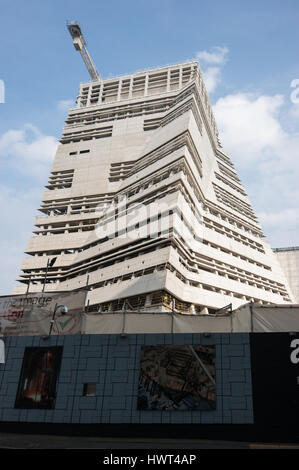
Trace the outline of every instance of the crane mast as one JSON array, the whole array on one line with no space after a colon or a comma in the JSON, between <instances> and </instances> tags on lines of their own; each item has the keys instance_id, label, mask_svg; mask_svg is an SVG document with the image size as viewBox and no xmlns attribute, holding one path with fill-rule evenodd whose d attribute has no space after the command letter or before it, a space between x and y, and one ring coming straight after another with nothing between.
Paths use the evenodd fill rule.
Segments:
<instances>
[{"instance_id":1,"label":"crane mast","mask_svg":"<svg viewBox=\"0 0 299 470\"><path fill-rule=\"evenodd\" d=\"M86 43L84 39L83 34L80 27L78 23L74 22L70 22L72 23L67 23L67 27L72 37L75 49L79 51L84 62L91 77L92 81L100 81L101 79L99 74L86 47Z\"/></svg>"}]
</instances>

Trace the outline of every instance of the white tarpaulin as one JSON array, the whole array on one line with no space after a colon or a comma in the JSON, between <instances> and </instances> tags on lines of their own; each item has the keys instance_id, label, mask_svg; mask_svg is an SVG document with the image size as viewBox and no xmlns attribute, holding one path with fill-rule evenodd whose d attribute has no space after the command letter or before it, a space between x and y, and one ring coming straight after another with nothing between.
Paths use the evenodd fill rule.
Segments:
<instances>
[{"instance_id":1,"label":"white tarpaulin","mask_svg":"<svg viewBox=\"0 0 299 470\"><path fill-rule=\"evenodd\" d=\"M85 315L85 334L105 334L120 333L124 332L129 333L148 333L157 332L166 333L170 332L171 324L171 320L168 314L152 314L142 313L138 314L134 313L119 313L113 314L106 313L102 314L89 314Z\"/></svg>"},{"instance_id":2,"label":"white tarpaulin","mask_svg":"<svg viewBox=\"0 0 299 470\"><path fill-rule=\"evenodd\" d=\"M52 334L59 335L82 333L82 322L86 296L86 291L82 291L72 292L46 293L39 293L17 296L8 296L0 297L0 333L5 336L34 335L45 335L49 334L51 322L55 310L55 316L53 325ZM66 306L68 311L64 315L61 306Z\"/></svg>"},{"instance_id":3,"label":"white tarpaulin","mask_svg":"<svg viewBox=\"0 0 299 470\"><path fill-rule=\"evenodd\" d=\"M231 315L203 315L205 314L197 316L174 315L174 324L173 333L207 332L213 333L224 332L231 332Z\"/></svg>"},{"instance_id":4,"label":"white tarpaulin","mask_svg":"<svg viewBox=\"0 0 299 470\"><path fill-rule=\"evenodd\" d=\"M114 334L121 333L122 329L123 321L123 316L120 314L85 314L84 323L84 334Z\"/></svg>"},{"instance_id":5,"label":"white tarpaulin","mask_svg":"<svg viewBox=\"0 0 299 470\"><path fill-rule=\"evenodd\" d=\"M214 315L189 315L169 312L149 313L144 312L136 313L128 311L124 313L83 313L85 304L87 290L72 292L42 293L19 296L10 296L0 297L0 334L5 336L26 335L49 335L51 323L55 309L55 320L51 334L56 335L79 334L117 334L126 333L130 334L155 333L202 333L259 332L294 332L299 331L299 305L287 305L265 306L253 303L246 304L231 313L225 313ZM61 308L62 304L68 308L68 312L63 314Z\"/></svg>"},{"instance_id":6,"label":"white tarpaulin","mask_svg":"<svg viewBox=\"0 0 299 470\"><path fill-rule=\"evenodd\" d=\"M233 312L232 316L233 332L295 332L299 331L299 305L292 304L284 305L266 305L266 306L255 303L251 303L243 306Z\"/></svg>"},{"instance_id":7,"label":"white tarpaulin","mask_svg":"<svg viewBox=\"0 0 299 470\"><path fill-rule=\"evenodd\" d=\"M139 315L138 313L130 314L127 313L125 317L124 327L124 331L128 333L150 333L158 319L157 331L158 333L158 329L161 333L169 333L171 326L171 320L168 314L162 313L162 317L160 319L160 314L153 314L147 313Z\"/></svg>"},{"instance_id":8,"label":"white tarpaulin","mask_svg":"<svg viewBox=\"0 0 299 470\"><path fill-rule=\"evenodd\" d=\"M189 315L165 313L133 313L127 312L125 313L105 313L85 314L85 325L84 332L88 334L137 333L185 333L208 332L231 332L231 315Z\"/></svg>"},{"instance_id":9,"label":"white tarpaulin","mask_svg":"<svg viewBox=\"0 0 299 470\"><path fill-rule=\"evenodd\" d=\"M230 314L206 315L187 315L175 313L133 313L129 312L123 313L103 313L85 314L85 325L84 330L85 334L140 333L202 333L257 332L294 332L299 331L299 305L290 305L264 306L252 303L253 304L246 304Z\"/></svg>"}]
</instances>

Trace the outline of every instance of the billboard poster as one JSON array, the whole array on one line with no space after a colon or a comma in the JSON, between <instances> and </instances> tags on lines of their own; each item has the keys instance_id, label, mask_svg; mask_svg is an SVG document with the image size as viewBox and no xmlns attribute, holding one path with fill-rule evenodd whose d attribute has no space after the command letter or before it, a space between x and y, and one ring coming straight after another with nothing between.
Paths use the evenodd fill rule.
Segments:
<instances>
[{"instance_id":1,"label":"billboard poster","mask_svg":"<svg viewBox=\"0 0 299 470\"><path fill-rule=\"evenodd\" d=\"M52 334L56 335L73 334L77 334L81 333L82 329L83 314L85 305L86 291L71 292L49 293L31 293L27 295L6 296L0 297L0 332L3 336L34 335L45 335L49 334L52 317L55 309L55 321L53 325ZM60 306L67 306L67 313L64 314Z\"/></svg>"},{"instance_id":2,"label":"billboard poster","mask_svg":"<svg viewBox=\"0 0 299 470\"><path fill-rule=\"evenodd\" d=\"M172 345L162 346L142 346L141 351L137 409L142 410L216 410L215 377L215 345L204 346L200 345Z\"/></svg>"},{"instance_id":3,"label":"billboard poster","mask_svg":"<svg viewBox=\"0 0 299 470\"><path fill-rule=\"evenodd\" d=\"M15 405L15 408L28 409L53 409L55 406L56 384L60 368L63 347L27 347L25 350Z\"/></svg>"}]
</instances>

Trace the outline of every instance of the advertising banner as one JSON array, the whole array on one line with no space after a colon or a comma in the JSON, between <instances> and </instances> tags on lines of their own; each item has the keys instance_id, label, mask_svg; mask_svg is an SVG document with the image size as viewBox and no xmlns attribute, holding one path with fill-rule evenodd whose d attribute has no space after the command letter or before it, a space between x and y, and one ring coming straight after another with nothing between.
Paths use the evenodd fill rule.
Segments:
<instances>
[{"instance_id":1,"label":"advertising banner","mask_svg":"<svg viewBox=\"0 0 299 470\"><path fill-rule=\"evenodd\" d=\"M15 408L28 409L54 409L55 405L56 389L56 383L59 373L62 356L63 347L57 347L27 347L25 350L17 395L15 403Z\"/></svg>"},{"instance_id":2,"label":"advertising banner","mask_svg":"<svg viewBox=\"0 0 299 470\"><path fill-rule=\"evenodd\" d=\"M8 296L0 297L0 332L3 336L34 335L45 335L49 334L52 320L54 318L51 334L57 335L74 334L78 334L82 332L83 322L83 314L85 305L86 291L52 293L31 293L27 295Z\"/></svg>"},{"instance_id":3,"label":"advertising banner","mask_svg":"<svg viewBox=\"0 0 299 470\"><path fill-rule=\"evenodd\" d=\"M170 345L166 346L142 346L141 351L139 377L138 400L137 408L140 410L203 410L207 411L216 409L215 378L215 345L204 346L200 345Z\"/></svg>"}]
</instances>

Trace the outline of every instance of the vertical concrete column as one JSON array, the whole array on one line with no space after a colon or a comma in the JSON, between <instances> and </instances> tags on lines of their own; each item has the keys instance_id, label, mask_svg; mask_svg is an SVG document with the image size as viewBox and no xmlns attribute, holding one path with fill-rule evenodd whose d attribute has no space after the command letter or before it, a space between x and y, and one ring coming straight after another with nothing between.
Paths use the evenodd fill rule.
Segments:
<instances>
[{"instance_id":1,"label":"vertical concrete column","mask_svg":"<svg viewBox=\"0 0 299 470\"><path fill-rule=\"evenodd\" d=\"M200 68L196 68L196 77L198 84L199 90L201 86L201 79L202 81L201 74L201 73L199 69Z\"/></svg>"},{"instance_id":2,"label":"vertical concrete column","mask_svg":"<svg viewBox=\"0 0 299 470\"><path fill-rule=\"evenodd\" d=\"M100 83L99 96L99 103L103 102L102 101L103 87L103 82Z\"/></svg>"},{"instance_id":3,"label":"vertical concrete column","mask_svg":"<svg viewBox=\"0 0 299 470\"><path fill-rule=\"evenodd\" d=\"M81 107L82 95L82 84L80 84L78 97L77 98L77 108L80 108Z\"/></svg>"},{"instance_id":4,"label":"vertical concrete column","mask_svg":"<svg viewBox=\"0 0 299 470\"><path fill-rule=\"evenodd\" d=\"M119 80L118 83L118 90L117 97L117 101L120 101L121 88L122 84L122 80Z\"/></svg>"},{"instance_id":5,"label":"vertical concrete column","mask_svg":"<svg viewBox=\"0 0 299 470\"><path fill-rule=\"evenodd\" d=\"M200 311L200 314L208 314L209 312L208 313L208 308L207 307L203 307Z\"/></svg>"},{"instance_id":6,"label":"vertical concrete column","mask_svg":"<svg viewBox=\"0 0 299 470\"><path fill-rule=\"evenodd\" d=\"M150 74L146 73L145 78L145 85L144 96L146 97L148 94L148 87L149 75Z\"/></svg>"},{"instance_id":7,"label":"vertical concrete column","mask_svg":"<svg viewBox=\"0 0 299 470\"><path fill-rule=\"evenodd\" d=\"M170 90L170 69L168 69L167 76L167 92L171 91Z\"/></svg>"},{"instance_id":8,"label":"vertical concrete column","mask_svg":"<svg viewBox=\"0 0 299 470\"><path fill-rule=\"evenodd\" d=\"M133 76L131 75L130 79L129 94L129 99L133 98L132 97L133 81Z\"/></svg>"},{"instance_id":9,"label":"vertical concrete column","mask_svg":"<svg viewBox=\"0 0 299 470\"><path fill-rule=\"evenodd\" d=\"M195 315L196 313L195 309L195 305L193 304L191 304L190 313L190 314Z\"/></svg>"},{"instance_id":10,"label":"vertical concrete column","mask_svg":"<svg viewBox=\"0 0 299 470\"><path fill-rule=\"evenodd\" d=\"M152 293L148 294L147 293L145 303L145 307L147 307L151 306L152 300Z\"/></svg>"},{"instance_id":11,"label":"vertical concrete column","mask_svg":"<svg viewBox=\"0 0 299 470\"><path fill-rule=\"evenodd\" d=\"M72 198L71 197L68 205L68 212L66 213L70 214L72 210L72 207L71 207L74 202L74 199Z\"/></svg>"},{"instance_id":12,"label":"vertical concrete column","mask_svg":"<svg viewBox=\"0 0 299 470\"><path fill-rule=\"evenodd\" d=\"M88 95L87 102L87 106L90 105L91 94L92 86L92 85L89 86Z\"/></svg>"},{"instance_id":13,"label":"vertical concrete column","mask_svg":"<svg viewBox=\"0 0 299 470\"><path fill-rule=\"evenodd\" d=\"M180 66L179 73L179 89L183 88L182 87L182 66Z\"/></svg>"}]
</instances>

